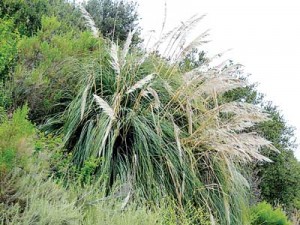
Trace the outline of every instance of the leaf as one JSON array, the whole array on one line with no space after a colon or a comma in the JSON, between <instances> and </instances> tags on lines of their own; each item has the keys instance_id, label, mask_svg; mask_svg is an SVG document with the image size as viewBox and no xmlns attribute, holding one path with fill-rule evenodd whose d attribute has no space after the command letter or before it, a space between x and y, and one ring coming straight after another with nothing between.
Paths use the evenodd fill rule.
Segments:
<instances>
[{"instance_id":1,"label":"leaf","mask_svg":"<svg viewBox=\"0 0 300 225\"><path fill-rule=\"evenodd\" d=\"M84 91L82 95L81 110L81 117L80 117L82 121L84 115L86 103L88 91L89 90L89 86L87 86Z\"/></svg>"}]
</instances>

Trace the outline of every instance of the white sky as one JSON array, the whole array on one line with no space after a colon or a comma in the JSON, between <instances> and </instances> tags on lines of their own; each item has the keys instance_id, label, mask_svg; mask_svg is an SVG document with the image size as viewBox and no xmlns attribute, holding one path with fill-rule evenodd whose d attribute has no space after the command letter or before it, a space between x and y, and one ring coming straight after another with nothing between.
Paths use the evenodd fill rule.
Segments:
<instances>
[{"instance_id":1,"label":"white sky","mask_svg":"<svg viewBox=\"0 0 300 225\"><path fill-rule=\"evenodd\" d=\"M214 54L222 52L228 49L234 49L224 56L229 58L246 66L246 71L252 74L250 78L251 82L259 82L258 90L266 94L267 99L278 105L288 123L289 124L299 129L296 132L297 139L300 140L300 117L298 113L299 109L300 87L300 2L293 0L287 0L283 1L275 0L271 1L255 0L250 1L232 0L221 1L213 0L166 0L167 4L167 18L166 31L180 24L181 21L185 21L195 14L206 14L207 16L197 29L198 33L210 28L210 43L206 45L205 49ZM139 4L139 11L142 18L141 25L145 31L155 30L159 33L162 25L164 16L165 4L165 0L136 0ZM300 147L296 152L296 156L300 161Z\"/></svg>"}]
</instances>

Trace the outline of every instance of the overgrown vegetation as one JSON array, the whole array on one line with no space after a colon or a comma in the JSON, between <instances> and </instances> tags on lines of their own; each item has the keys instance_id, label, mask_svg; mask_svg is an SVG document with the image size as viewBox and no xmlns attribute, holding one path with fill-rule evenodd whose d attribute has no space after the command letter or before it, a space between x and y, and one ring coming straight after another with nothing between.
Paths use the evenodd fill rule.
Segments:
<instances>
[{"instance_id":1,"label":"overgrown vegetation","mask_svg":"<svg viewBox=\"0 0 300 225\"><path fill-rule=\"evenodd\" d=\"M137 48L136 44L141 41L135 4L123 1L119 3L108 0L90 0L85 7L73 5L62 0L4 1L0 3L1 56L0 61L1 84L0 101L0 224L204 224L291 224L283 211L294 221L299 221L300 184L299 163L293 156L293 133L275 108L264 103L262 96L245 80L242 66L229 61L217 66L212 66L213 59L195 49L197 43L205 43L206 32L191 43L184 43L190 30L203 17L194 17L167 34L148 51ZM164 54L160 55L157 50L165 46ZM257 203L262 200L268 201L272 206L265 202Z\"/></svg>"}]
</instances>

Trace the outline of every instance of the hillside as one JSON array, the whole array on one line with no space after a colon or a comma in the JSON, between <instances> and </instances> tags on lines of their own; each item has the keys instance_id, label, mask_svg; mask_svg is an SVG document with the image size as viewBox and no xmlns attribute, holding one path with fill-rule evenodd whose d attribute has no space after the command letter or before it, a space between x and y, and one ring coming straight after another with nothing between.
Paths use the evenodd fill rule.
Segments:
<instances>
[{"instance_id":1,"label":"hillside","mask_svg":"<svg viewBox=\"0 0 300 225\"><path fill-rule=\"evenodd\" d=\"M293 129L287 126L282 116L272 104L265 102L262 95L256 91L255 86L248 83L242 66L228 60L214 67L213 61L223 56L209 57L196 46L206 42L207 33L202 34L189 44L185 41L193 27L203 18L195 16L164 35L148 50L144 50L135 4L131 2L104 0L90 0L84 5L74 5L63 0L48 1L44 0L3 0L0 4L0 156L0 224L197 224L299 224L300 215L300 164L294 157ZM160 51L162 45L165 49L164 53Z\"/></svg>"}]
</instances>

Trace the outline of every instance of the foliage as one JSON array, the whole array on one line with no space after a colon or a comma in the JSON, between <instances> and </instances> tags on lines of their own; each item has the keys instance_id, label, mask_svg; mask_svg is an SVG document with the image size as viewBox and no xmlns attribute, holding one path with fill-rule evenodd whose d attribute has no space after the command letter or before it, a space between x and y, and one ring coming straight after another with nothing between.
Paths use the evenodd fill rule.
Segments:
<instances>
[{"instance_id":1,"label":"foliage","mask_svg":"<svg viewBox=\"0 0 300 225\"><path fill-rule=\"evenodd\" d=\"M100 31L103 36L114 41L120 40L118 41L125 42L129 32L130 31L136 30L135 34L133 37L133 43L137 43L141 41L139 34L140 28L138 25L139 18L137 12L137 6L135 2L131 1L127 1L121 0L122 1L108 0L89 0L87 3L86 8L94 20L96 25Z\"/></svg>"},{"instance_id":2,"label":"foliage","mask_svg":"<svg viewBox=\"0 0 300 225\"><path fill-rule=\"evenodd\" d=\"M32 36L41 28L42 24L41 20L43 16L56 16L64 21L63 26L66 30L72 28L83 29L83 23L81 15L77 9L72 5L68 3L64 0L50 0L52 1L44 0L2 0L0 3L0 18L10 17L14 21L14 25L17 29L21 36Z\"/></svg>"},{"instance_id":3,"label":"foliage","mask_svg":"<svg viewBox=\"0 0 300 225\"><path fill-rule=\"evenodd\" d=\"M75 94L76 89L77 77L85 61L89 60L92 52L100 46L101 40L96 40L89 32L80 32L70 31L62 29L62 23L58 21L55 17L42 17L42 28L38 31L36 36L32 37L24 37L18 42L19 55L18 64L13 75L14 79L14 105L19 105L27 101L31 110L30 114L30 118L35 121L40 122L44 120L47 115L60 111L65 108L65 104L72 99Z\"/></svg>"},{"instance_id":4,"label":"foliage","mask_svg":"<svg viewBox=\"0 0 300 225\"><path fill-rule=\"evenodd\" d=\"M166 35L153 46L153 52L143 53L131 46L138 42L139 28L136 24L138 20L134 3L90 0L87 8L106 39L95 37L89 32L83 32L82 18L77 8L61 0L48 1L40 0L5 0L0 3L1 8L0 17L6 31L4 39L15 40L14 49L6 48L3 64L7 68L18 51L16 67L10 71L13 79L3 84L0 96L0 132L1 168L0 221L6 224L125 224L249 224L249 184L245 178L245 169L253 161L263 168L259 176L263 178L261 185L263 196L274 204L278 200L288 207L299 205L298 192L287 188L299 185L297 173L292 174L299 166L288 149L293 147L290 137L292 133L276 111L265 106L265 110L271 112L272 119L259 107L252 105L260 103L261 97L252 87L248 86L241 66L230 61L218 66L212 66L212 60L194 48L197 43L203 43L204 34L190 44L186 45L187 34L202 17L193 17ZM35 128L27 119L28 108L17 109L13 115L12 110L27 102L31 109L29 118L40 124L47 122L43 127L46 133L38 133L34 146L31 140ZM252 212L256 219L265 218L264 209L274 212L265 205ZM265 138L274 141L275 146L284 153L279 156L270 150L277 150ZM160 56L156 51L161 46L167 46L166 55ZM273 218L282 218L281 212L275 210ZM273 168L264 163L270 161L268 157L275 161ZM138 29L137 34L132 36L131 29ZM278 185L278 181L284 184L278 188L271 185ZM261 154L261 146L267 157ZM273 190L281 194L275 197ZM288 179L279 179L286 174ZM22 38L17 37L18 31Z\"/></svg>"},{"instance_id":5,"label":"foliage","mask_svg":"<svg viewBox=\"0 0 300 225\"><path fill-rule=\"evenodd\" d=\"M52 17L52 23L50 20L46 21L45 16L47 15L51 16L55 15L62 20L59 24L60 33L72 30L76 33L76 31L83 30L84 26L83 20L78 9L64 0L54 0L50 1L40 0L12 0L4 0L0 2L0 74L1 90L0 97L1 105L5 106L6 109L13 110L14 107L19 106L20 102L16 101L13 105L12 98L13 86L11 81L12 77L8 74L14 73L16 64L21 62L16 60L19 55L17 55L25 49L18 49L19 45L20 36L23 37L23 44L26 39L23 35L30 36L34 34L41 28L43 23L47 29L48 35L44 34L44 38L50 38L51 28L54 29L53 25L57 24ZM31 46L33 49L31 50L32 56L37 53L36 48L38 44L38 40L34 41L31 40ZM25 73L22 78L26 75L27 69L19 67L17 73ZM30 62L32 67L35 66L35 62ZM40 72L41 71L36 71L35 76ZM52 59L55 52L52 51ZM32 105L29 106L33 109ZM48 46L42 46L45 48Z\"/></svg>"},{"instance_id":6,"label":"foliage","mask_svg":"<svg viewBox=\"0 0 300 225\"><path fill-rule=\"evenodd\" d=\"M11 107L13 103L12 94L12 84L13 83L9 82L0 81L0 107L2 107L6 110L9 110Z\"/></svg>"},{"instance_id":7,"label":"foliage","mask_svg":"<svg viewBox=\"0 0 300 225\"><path fill-rule=\"evenodd\" d=\"M17 42L19 37L18 33L14 31L13 24L12 20L8 20L2 19L0 17L0 80L4 80L7 76L10 68L14 62L17 52Z\"/></svg>"},{"instance_id":8,"label":"foliage","mask_svg":"<svg viewBox=\"0 0 300 225\"><path fill-rule=\"evenodd\" d=\"M271 205L265 202L262 202L252 207L251 212L251 224L256 225L291 225L291 223L289 222L287 217L281 208L277 208L274 210Z\"/></svg>"},{"instance_id":9,"label":"foliage","mask_svg":"<svg viewBox=\"0 0 300 225\"><path fill-rule=\"evenodd\" d=\"M30 140L34 132L34 128L32 124L27 120L28 107L24 105L24 107L15 111L11 118L9 118L5 115L2 116L0 127L0 177L3 178L10 170L16 166L21 167L26 166L26 159L30 153L30 149L28 149L28 144L30 144Z\"/></svg>"},{"instance_id":10,"label":"foliage","mask_svg":"<svg viewBox=\"0 0 300 225\"><path fill-rule=\"evenodd\" d=\"M30 36L31 35L39 28L40 28L40 20L42 16L46 13L47 9L47 2L49 1L43 0L8 0L4 0L0 2L0 18L2 18L8 16L14 19L16 25L21 35L26 35Z\"/></svg>"},{"instance_id":11,"label":"foliage","mask_svg":"<svg viewBox=\"0 0 300 225\"><path fill-rule=\"evenodd\" d=\"M262 198L274 205L278 203L282 204L291 211L294 207L299 209L299 203L296 202L300 200L300 164L294 156L293 151L284 150L278 155L269 158L275 158L274 163L267 166L265 165L261 166L260 172L259 174L262 178L260 185L262 196Z\"/></svg>"},{"instance_id":12,"label":"foliage","mask_svg":"<svg viewBox=\"0 0 300 225\"><path fill-rule=\"evenodd\" d=\"M200 51L196 48L195 48L190 52L189 52L179 64L180 67L183 72L185 71L189 71L193 69L198 68L205 63L207 59L204 51Z\"/></svg>"},{"instance_id":13,"label":"foliage","mask_svg":"<svg viewBox=\"0 0 300 225\"><path fill-rule=\"evenodd\" d=\"M263 123L259 125L258 130L264 136L273 142L276 147L280 150L280 154L275 154L267 150L269 149L264 149L265 154L274 162L268 165L260 165L258 168L259 171L258 176L262 177L260 185L262 198L273 205L280 204L282 205L291 212L294 208L298 208L297 203L300 199L300 162L295 157L293 151L296 147L294 137L294 129L288 126L276 107L269 105L264 107L270 112L272 120Z\"/></svg>"}]
</instances>

